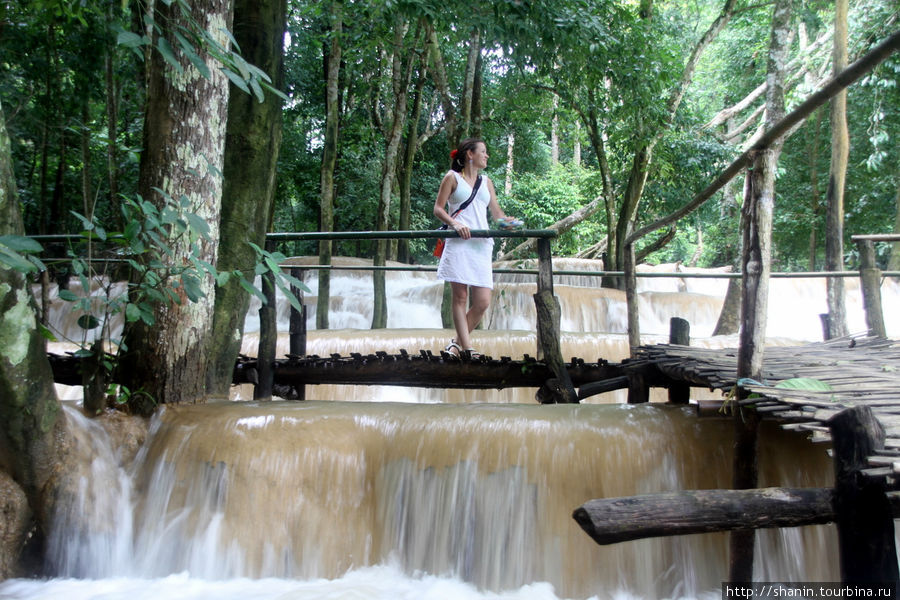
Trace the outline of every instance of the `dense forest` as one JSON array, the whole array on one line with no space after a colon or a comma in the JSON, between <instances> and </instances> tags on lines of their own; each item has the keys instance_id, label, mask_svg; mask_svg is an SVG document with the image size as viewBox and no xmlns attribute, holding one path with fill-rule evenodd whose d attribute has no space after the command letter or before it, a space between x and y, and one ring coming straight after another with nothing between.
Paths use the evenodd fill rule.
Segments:
<instances>
[{"instance_id":1,"label":"dense forest","mask_svg":"<svg viewBox=\"0 0 900 600\"><path fill-rule=\"evenodd\" d=\"M545 227L600 200L554 247L559 255L597 256L607 233L626 221L639 227L683 205L735 156L760 127L772 5L752 2L547 2L499 1L461 12L433 2L291 2L285 15L282 130L271 231L422 229L435 227L430 208L452 144L466 134L485 138L491 155L488 171L509 214L520 215L532 229ZM138 42L147 8L139 2L5 2L0 10L1 90L27 233L71 233L83 229L76 212L93 218L109 229L120 228L119 198L137 193L150 47ZM894 231L900 190L898 58L894 56L849 90L847 105L850 150L845 193L844 235ZM822 269L824 264L825 197L829 174L831 122L824 107L788 137L779 166L773 249L774 270ZM716 266L734 263L738 245L740 180L679 224L670 241L646 260ZM831 76L834 2L794 2L786 99L789 110ZM848 49L851 62L897 27L897 7L892 1L850 3ZM333 189L323 190L322 165L327 142L329 60L339 61L335 71L336 126ZM429 261L428 242L418 241L391 251L402 260ZM337 243L334 254L374 256L374 243ZM704 49L698 43L713 21L725 14L728 20ZM322 197L333 198L333 223L323 228ZM316 254L317 247L297 244L287 254ZM644 177L643 190L633 191L636 170ZM854 265L853 246L846 243L846 265ZM687 63L696 58L693 77L684 77ZM257 85L249 94L271 94ZM246 94L233 84L231 94Z\"/></svg>"}]
</instances>

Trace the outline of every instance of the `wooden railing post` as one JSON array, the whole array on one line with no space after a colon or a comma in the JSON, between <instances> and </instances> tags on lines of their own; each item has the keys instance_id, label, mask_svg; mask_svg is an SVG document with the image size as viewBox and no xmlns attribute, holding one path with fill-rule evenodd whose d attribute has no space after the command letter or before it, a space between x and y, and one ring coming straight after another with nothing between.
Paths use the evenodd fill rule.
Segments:
<instances>
[{"instance_id":1,"label":"wooden railing post","mask_svg":"<svg viewBox=\"0 0 900 600\"><path fill-rule=\"evenodd\" d=\"M835 478L835 507L840 555L841 583L897 583L900 578L895 544L893 515L883 482L863 477L860 471L868 466L868 457L884 448L885 431L868 406L864 405L846 409L833 416L828 423L831 431Z\"/></svg>"},{"instance_id":2,"label":"wooden railing post","mask_svg":"<svg viewBox=\"0 0 900 600\"><path fill-rule=\"evenodd\" d=\"M633 244L627 244L625 248L625 260L624 264L626 303L628 327L628 335L630 351L630 356L634 356L636 351L640 344L639 303L636 280L636 268L634 250Z\"/></svg>"},{"instance_id":3,"label":"wooden railing post","mask_svg":"<svg viewBox=\"0 0 900 600\"><path fill-rule=\"evenodd\" d=\"M538 390L537 397L540 403L578 403L578 398L562 356L560 344L560 327L561 311L558 300L553 292L552 256L549 239L538 239L537 245L539 262L537 284L537 292L534 296L537 316L536 332L537 342L537 357L548 365L555 377Z\"/></svg>"},{"instance_id":4,"label":"wooden railing post","mask_svg":"<svg viewBox=\"0 0 900 600\"><path fill-rule=\"evenodd\" d=\"M677 345L690 346L690 324L687 320L677 317L670 318L670 326L669 343ZM670 385L668 389L668 398L670 403L679 404L688 404L690 399L690 385L686 383L676 383Z\"/></svg>"},{"instance_id":5,"label":"wooden railing post","mask_svg":"<svg viewBox=\"0 0 900 600\"><path fill-rule=\"evenodd\" d=\"M295 286L291 284L291 291L298 300L300 305L300 310L295 309L292 305L290 312L289 327L289 355L302 357L307 355L307 308L303 301L303 291ZM305 385L299 384L294 387L297 400L305 400ZM303 269L292 267L290 271L291 276L298 281L302 281L303 275Z\"/></svg>"},{"instance_id":6,"label":"wooden railing post","mask_svg":"<svg viewBox=\"0 0 900 600\"><path fill-rule=\"evenodd\" d=\"M869 335L886 337L886 330L883 317L880 286L881 282L881 272L878 268L875 259L874 242L870 239L859 239L857 243L860 259L860 284L862 292L867 326Z\"/></svg>"},{"instance_id":7,"label":"wooden railing post","mask_svg":"<svg viewBox=\"0 0 900 600\"><path fill-rule=\"evenodd\" d=\"M262 275L262 282L263 292L266 300L259 309L260 325L260 335L257 355L258 373L259 380L254 389L254 399L271 399L274 386L274 377L273 366L276 354L277 334L276 293L275 289L274 274L269 271ZM275 242L267 241L266 248L269 252L274 251Z\"/></svg>"}]
</instances>

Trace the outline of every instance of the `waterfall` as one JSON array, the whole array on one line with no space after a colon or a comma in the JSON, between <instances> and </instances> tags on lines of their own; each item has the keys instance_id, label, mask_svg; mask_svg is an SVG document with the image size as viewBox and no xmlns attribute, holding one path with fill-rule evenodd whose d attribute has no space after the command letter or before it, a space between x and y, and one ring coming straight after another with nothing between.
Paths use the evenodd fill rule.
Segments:
<instances>
[{"instance_id":1,"label":"waterfall","mask_svg":"<svg viewBox=\"0 0 900 600\"><path fill-rule=\"evenodd\" d=\"M720 598L719 584L727 577L727 533L640 540L601 548L578 528L570 513L588 499L680 490L731 487L731 425L726 416L699 416L696 406L627 405L621 392L601 395L576 406L538 406L531 390L428 390L382 386L307 386L308 402L251 402L220 400L196 406L167 406L154 417L136 459L126 459L97 420L83 419L76 404L78 390L62 391L79 454L79 501L60 510L48 540L48 579L0 582L0 598L27 600L52 597L148 600L163 597L241 599L247 598L508 600ZM451 335L440 323L441 284L432 273L386 273L390 329L370 331L372 297L370 273L362 269L332 273L331 331L315 331L316 274L306 271L310 355L439 350ZM562 355L618 362L628 356L624 294L600 288L597 277L561 274L554 283L562 308ZM711 336L727 283L725 279L638 279L643 343L666 342L670 317L685 317L692 325L692 345L736 347L736 336ZM831 581L838 578L833 526L759 530L755 578L762 581ZM493 305L473 340L479 349L495 357L535 354L533 275L498 275ZM764 422L760 447L760 485L829 486L832 476L827 447ZM818 314L825 311L824 280L772 279L767 344L795 344L822 339ZM60 333L55 352L72 348L63 340L80 338L75 315L53 293L53 328ZM859 288L852 278L845 286L851 332L864 330ZM243 353L255 356L258 339L257 305L248 313ZM600 270L597 261L559 260L555 269ZM896 306L900 285L885 279L882 288L885 306ZM889 336L900 334L900 314L885 311ZM288 303L278 302L279 331L287 332ZM229 400L245 400L253 393L240 386ZM366 266L366 261L336 258L337 264ZM287 333L280 334L278 353L287 353ZM717 396L703 390L692 390L694 400Z\"/></svg>"},{"instance_id":2,"label":"waterfall","mask_svg":"<svg viewBox=\"0 0 900 600\"><path fill-rule=\"evenodd\" d=\"M188 572L193 583L242 580L342 581L370 569L391 569L392 576L408 584L425 574L468 587L477 598L539 586L554 598L625 597L653 598L698 597L716 592L727 570L727 534L709 534L635 541L600 548L572 520L571 512L588 499L684 489L729 487L731 457L730 419L720 416L698 418L691 408L660 405L426 405L364 402L227 402L165 408L153 419L146 443L125 476L114 461L99 461L84 482L84 494L96 509L79 519L83 506L72 507L56 526L52 569L61 578L162 580ZM759 577L766 580L831 580L836 568L833 526L761 531L757 561ZM830 484L830 463L823 446L810 444L803 436L766 425L762 431L761 485L817 486ZM102 429L68 409L76 428L100 443L93 453L109 454Z\"/></svg>"}]
</instances>

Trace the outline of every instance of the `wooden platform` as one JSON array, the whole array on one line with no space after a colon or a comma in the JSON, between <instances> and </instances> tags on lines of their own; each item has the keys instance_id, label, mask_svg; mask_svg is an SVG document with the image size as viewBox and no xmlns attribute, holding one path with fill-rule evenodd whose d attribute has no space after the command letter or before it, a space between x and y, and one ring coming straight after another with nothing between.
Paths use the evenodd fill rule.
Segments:
<instances>
[{"instance_id":1,"label":"wooden platform","mask_svg":"<svg viewBox=\"0 0 900 600\"><path fill-rule=\"evenodd\" d=\"M473 389L501 389L519 387L539 388L554 376L548 364L526 355L520 360L513 360L509 357L493 358L485 355L475 359L466 357L460 358L442 351L437 355L425 350L413 354L401 349L397 355L382 351L371 354L351 353L350 357L336 354L325 357L315 355L293 356L275 361L273 372L277 395L292 398L289 388L308 384L379 385L432 388ZM627 378L618 364L599 359L595 363L578 358L573 358L565 366L575 387L584 392L580 399L597 393L628 387ZM233 383L254 383L257 359L242 357L236 365Z\"/></svg>"},{"instance_id":2,"label":"wooden platform","mask_svg":"<svg viewBox=\"0 0 900 600\"><path fill-rule=\"evenodd\" d=\"M815 441L830 441L828 420L842 409L860 405L868 405L886 432L885 447L867 459L872 467L864 472L867 476L884 478L889 487L896 489L900 480L900 342L877 337L856 337L792 347L766 347L764 357L762 382L741 381L741 387L759 396L741 401L740 405L753 406L763 417L778 418L786 428L810 431ZM633 377L645 377L650 386L669 386L679 383L731 392L736 386L737 349L709 349L666 344L640 347L633 358L620 364ZM796 378L809 378L828 384L831 390L818 392L778 387L779 382Z\"/></svg>"}]
</instances>

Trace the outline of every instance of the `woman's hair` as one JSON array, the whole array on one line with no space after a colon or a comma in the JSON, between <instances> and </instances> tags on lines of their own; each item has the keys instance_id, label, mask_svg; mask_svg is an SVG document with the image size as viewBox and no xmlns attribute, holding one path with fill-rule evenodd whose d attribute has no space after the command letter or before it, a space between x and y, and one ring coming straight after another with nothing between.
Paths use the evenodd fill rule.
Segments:
<instances>
[{"instance_id":1,"label":"woman's hair","mask_svg":"<svg viewBox=\"0 0 900 600\"><path fill-rule=\"evenodd\" d=\"M460 142L460 143L455 151L451 152L451 169L458 172L462 172L465 166L468 151L474 151L479 143L483 143L483 140L476 138L469 138Z\"/></svg>"}]
</instances>

